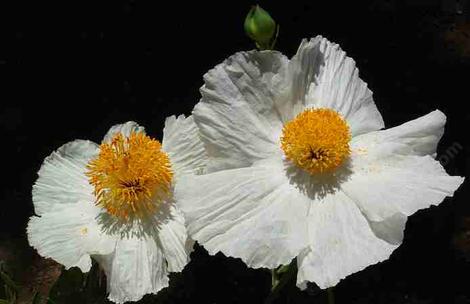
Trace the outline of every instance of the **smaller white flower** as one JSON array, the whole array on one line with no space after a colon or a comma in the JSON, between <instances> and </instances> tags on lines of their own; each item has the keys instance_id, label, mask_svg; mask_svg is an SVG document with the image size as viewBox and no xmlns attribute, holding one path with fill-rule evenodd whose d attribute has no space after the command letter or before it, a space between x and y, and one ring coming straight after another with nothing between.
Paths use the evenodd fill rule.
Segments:
<instances>
[{"instance_id":1,"label":"smaller white flower","mask_svg":"<svg viewBox=\"0 0 470 304\"><path fill-rule=\"evenodd\" d=\"M181 176L190 173L199 174L205 167L206 155L196 127L192 117L173 116L166 119L162 144L146 135L143 128L133 122L114 126L109 130L100 146L90 141L78 140L65 144L46 158L38 174L39 178L33 187L33 202L37 216L31 217L27 230L29 242L42 256L51 258L67 267L79 267L84 273L90 270L92 257L100 264L107 276L109 299L117 303L140 300L145 294L156 293L168 285L168 273L181 271L188 262L193 243L187 235L182 214L177 208L173 195L173 188Z\"/></svg>"}]
</instances>

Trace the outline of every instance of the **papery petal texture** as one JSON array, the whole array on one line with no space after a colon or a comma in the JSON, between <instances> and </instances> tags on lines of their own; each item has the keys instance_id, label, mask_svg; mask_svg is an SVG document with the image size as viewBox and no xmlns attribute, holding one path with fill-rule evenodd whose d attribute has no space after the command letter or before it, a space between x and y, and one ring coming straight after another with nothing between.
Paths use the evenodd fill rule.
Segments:
<instances>
[{"instance_id":1,"label":"papery petal texture","mask_svg":"<svg viewBox=\"0 0 470 304\"><path fill-rule=\"evenodd\" d=\"M128 122L121 124L117 124L111 127L106 134L103 139L103 142L110 142L115 135L119 133L120 133L125 137L129 137L132 132L138 133L139 132L145 132L145 128L141 126L137 123L133 121L128 121Z\"/></svg>"},{"instance_id":2,"label":"papery petal texture","mask_svg":"<svg viewBox=\"0 0 470 304\"><path fill-rule=\"evenodd\" d=\"M194 242L190 239L188 237L185 225L184 217L182 213L179 209L172 205L169 209L169 215L167 220L161 221L159 225L158 236L159 243L161 246L169 272L181 272L189 261L189 256L193 248Z\"/></svg>"},{"instance_id":3,"label":"papery petal texture","mask_svg":"<svg viewBox=\"0 0 470 304\"><path fill-rule=\"evenodd\" d=\"M435 111L427 115L394 128L370 133L354 138L352 144L353 156L352 154L353 173L348 180L340 186L348 196L353 199L363 212L371 221L381 221L397 213L409 216L418 210L441 203L445 197L451 196L463 181L462 177L448 175L438 161L431 156L435 154L437 144L443 132L445 117L441 112Z\"/></svg>"},{"instance_id":4,"label":"papery petal texture","mask_svg":"<svg viewBox=\"0 0 470 304\"><path fill-rule=\"evenodd\" d=\"M309 108L329 108L335 110L344 117L349 125L353 136L381 129L385 126L382 117L373 100L372 93L365 82L359 78L359 72L353 59L347 56L345 52L336 44L329 41L325 38L319 36L309 41L304 40L300 46L298 52L291 61L290 65L298 65L297 69L298 73L297 79L302 79L302 85L297 85L304 90L296 89L302 92L302 96L298 97L304 99L304 107Z\"/></svg>"},{"instance_id":5,"label":"papery petal texture","mask_svg":"<svg viewBox=\"0 0 470 304\"><path fill-rule=\"evenodd\" d=\"M163 132L162 149L169 155L172 165L173 170L177 175L177 177L183 174L198 174L203 173L207 164L208 157L205 151L204 145L199 135L199 132L192 116L186 118L183 114L177 117L173 116L168 117L165 122L165 126Z\"/></svg>"},{"instance_id":6,"label":"papery petal texture","mask_svg":"<svg viewBox=\"0 0 470 304\"><path fill-rule=\"evenodd\" d=\"M42 256L53 258L68 268L76 266L86 273L91 266L90 254L106 254L114 250L114 238L104 234L98 226L95 219L101 210L94 205L95 198L91 187L85 174L88 161L97 155L97 145L91 142L82 140L77 140L66 144L46 158L39 172L39 177L33 187L33 200L35 211L40 217L34 216L30 219L27 230L30 244L37 249Z\"/></svg>"},{"instance_id":7,"label":"papery petal texture","mask_svg":"<svg viewBox=\"0 0 470 304\"><path fill-rule=\"evenodd\" d=\"M201 89L202 99L194 108L193 115L211 160L208 171L222 169L248 167L258 160L266 158L278 148L278 139L282 125L282 116L277 107L276 98L281 95L283 88L283 75L286 71L288 60L282 54L275 52L252 52L237 53L204 75L205 84Z\"/></svg>"},{"instance_id":8,"label":"papery petal texture","mask_svg":"<svg viewBox=\"0 0 470 304\"><path fill-rule=\"evenodd\" d=\"M39 215L52 211L56 211L66 205L72 205L81 202L86 202L93 204L95 199L93 193L93 188L88 182L85 172L88 161L95 157L98 152L98 146L93 142L82 140L77 140L64 145L45 159L38 173L39 177L33 186L32 197L34 205L35 213Z\"/></svg>"},{"instance_id":9,"label":"papery petal texture","mask_svg":"<svg viewBox=\"0 0 470 304\"><path fill-rule=\"evenodd\" d=\"M155 294L162 289L168 286L168 271L163 250L157 239L148 236L142 237L131 236L126 238L121 238L117 243L116 249L113 254L96 257L100 264L104 269L107 276L108 288L109 294L108 298L115 303L123 303L127 301L138 301L146 294L152 293Z\"/></svg>"},{"instance_id":10,"label":"papery petal texture","mask_svg":"<svg viewBox=\"0 0 470 304\"><path fill-rule=\"evenodd\" d=\"M326 288L336 285L340 280L353 273L361 270L370 265L387 259L397 246L376 237L366 219L353 201L340 191L328 195L318 204L313 207L309 214L309 246L299 256L297 261L298 267L297 286L305 287L305 281L315 282L321 288Z\"/></svg>"},{"instance_id":11,"label":"papery petal texture","mask_svg":"<svg viewBox=\"0 0 470 304\"><path fill-rule=\"evenodd\" d=\"M29 243L36 249L41 256L53 259L65 266L66 268L77 267L84 272L89 272L91 265L91 261L90 256L94 254L108 254L114 250L116 239L103 233L100 228L95 219L99 212L99 208L84 202L78 202L77 204L69 206L59 211L52 211L44 214L40 217L32 216L29 222L27 229Z\"/></svg>"},{"instance_id":12,"label":"papery petal texture","mask_svg":"<svg viewBox=\"0 0 470 304\"><path fill-rule=\"evenodd\" d=\"M287 264L304 248L307 235L306 216L310 202L288 183L287 177L283 175L279 164L270 162L254 167L228 170L206 175L187 177L182 179L177 186L175 196L186 217L188 232L193 238L202 244L212 255L220 251L229 256L241 258L250 266L256 268L261 267L274 268L282 264Z\"/></svg>"}]
</instances>

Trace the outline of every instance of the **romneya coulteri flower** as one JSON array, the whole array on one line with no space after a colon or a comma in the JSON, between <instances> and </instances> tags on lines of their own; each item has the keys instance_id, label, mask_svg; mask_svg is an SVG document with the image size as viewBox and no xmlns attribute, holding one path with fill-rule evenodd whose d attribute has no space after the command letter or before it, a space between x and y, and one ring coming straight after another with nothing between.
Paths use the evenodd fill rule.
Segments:
<instances>
[{"instance_id":1,"label":"romneya coulteri flower","mask_svg":"<svg viewBox=\"0 0 470 304\"><path fill-rule=\"evenodd\" d=\"M188 173L201 173L205 166L206 155L192 117L173 116L166 119L162 143L146 135L144 128L133 122L113 126L108 132L100 145L84 140L76 140L64 145L45 159L33 188L33 202L37 216L31 217L27 230L30 244L44 257L50 257L68 268L76 266L84 272L90 271L92 257L100 264L107 276L109 299L115 302L136 301L148 293L156 293L168 285L168 273L181 271L188 262L193 243L187 236L181 211L177 208L173 193L174 186L182 176Z\"/></svg>"},{"instance_id":2,"label":"romneya coulteri flower","mask_svg":"<svg viewBox=\"0 0 470 304\"><path fill-rule=\"evenodd\" d=\"M212 254L220 251L226 255L240 258L250 267L275 268L296 258L298 267L297 286L304 288L307 282L315 282L321 289L333 286L343 278L368 266L387 259L401 243L407 217L419 210L439 203L447 196L451 196L463 181L461 177L449 176L434 158L438 142L443 133L446 117L438 110L396 127L384 130L384 123L365 82L359 78L355 62L336 45L321 37L303 41L294 57L290 60L278 52L268 51L239 52L229 58L204 75L205 84L201 89L202 98L192 112L209 156L207 174L181 179L176 187L175 195L186 218L188 233Z\"/></svg>"}]
</instances>

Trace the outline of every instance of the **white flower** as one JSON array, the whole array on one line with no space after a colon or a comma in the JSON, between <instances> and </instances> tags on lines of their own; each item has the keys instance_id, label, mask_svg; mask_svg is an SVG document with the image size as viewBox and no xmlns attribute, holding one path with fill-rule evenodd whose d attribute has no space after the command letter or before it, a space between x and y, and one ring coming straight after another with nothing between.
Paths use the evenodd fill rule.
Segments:
<instances>
[{"instance_id":1,"label":"white flower","mask_svg":"<svg viewBox=\"0 0 470 304\"><path fill-rule=\"evenodd\" d=\"M297 257L298 270L297 285L304 289L308 280L323 288L336 285L341 279L370 265L387 259L401 243L407 217L420 209L439 204L446 196L451 196L463 181L461 177L448 176L443 168L433 157L439 140L444 131L445 115L438 110L400 126L380 131L385 126L365 82L360 79L354 62L338 46L319 36L301 44L296 55L290 60L278 52L268 51L238 52L213 69L204 76L205 84L201 89L202 98L192 112L209 156L208 174L181 179L174 193L185 216L189 235L200 243L213 255L220 251L226 255L240 258L252 268L264 267L272 269Z\"/></svg>"},{"instance_id":2,"label":"white flower","mask_svg":"<svg viewBox=\"0 0 470 304\"><path fill-rule=\"evenodd\" d=\"M173 187L185 173L202 173L207 158L192 117L186 118L182 115L177 118L173 116L166 119L162 144L146 135L143 128L133 122L114 126L109 130L100 146L90 141L78 140L65 144L46 158L39 172L39 177L33 188L33 201L37 216L31 217L27 230L30 244L44 257L50 257L68 268L77 266L85 273L91 269L91 256L99 263L107 275L109 298L113 302L137 301L148 293L156 293L168 285L168 273L181 271L188 262L193 243L187 236L182 214L176 206L173 197Z\"/></svg>"}]
</instances>

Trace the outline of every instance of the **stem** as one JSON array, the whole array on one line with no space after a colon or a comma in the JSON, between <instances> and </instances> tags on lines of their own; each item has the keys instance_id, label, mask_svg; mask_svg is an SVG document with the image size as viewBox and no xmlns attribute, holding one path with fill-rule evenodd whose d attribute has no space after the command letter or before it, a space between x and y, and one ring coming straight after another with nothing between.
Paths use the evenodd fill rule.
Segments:
<instances>
[{"instance_id":1,"label":"stem","mask_svg":"<svg viewBox=\"0 0 470 304\"><path fill-rule=\"evenodd\" d=\"M266 299L265 303L271 303L279 296L280 292L295 276L297 271L296 262L292 262L291 264L282 266L276 269L271 270L272 280L272 285L271 292L267 299Z\"/></svg>"},{"instance_id":2,"label":"stem","mask_svg":"<svg viewBox=\"0 0 470 304\"><path fill-rule=\"evenodd\" d=\"M275 36L272 42L269 47L270 50L273 50L277 41L277 39L279 34L279 30L280 26L278 25L277 24L276 32Z\"/></svg>"},{"instance_id":3,"label":"stem","mask_svg":"<svg viewBox=\"0 0 470 304\"><path fill-rule=\"evenodd\" d=\"M333 289L333 287L331 287L327 289L327 294L328 304L334 304L335 302L334 294Z\"/></svg>"},{"instance_id":4,"label":"stem","mask_svg":"<svg viewBox=\"0 0 470 304\"><path fill-rule=\"evenodd\" d=\"M271 292L273 292L276 288L279 283L279 278L276 272L276 269L272 269L271 272L272 283Z\"/></svg>"}]
</instances>

